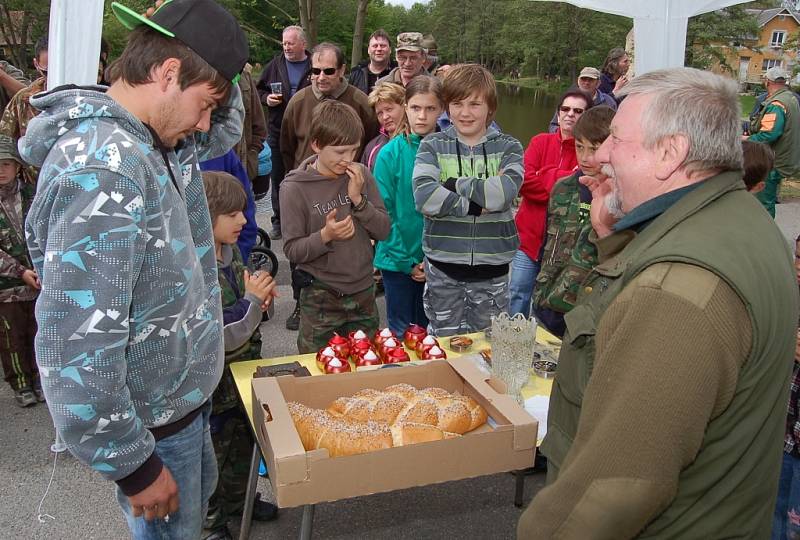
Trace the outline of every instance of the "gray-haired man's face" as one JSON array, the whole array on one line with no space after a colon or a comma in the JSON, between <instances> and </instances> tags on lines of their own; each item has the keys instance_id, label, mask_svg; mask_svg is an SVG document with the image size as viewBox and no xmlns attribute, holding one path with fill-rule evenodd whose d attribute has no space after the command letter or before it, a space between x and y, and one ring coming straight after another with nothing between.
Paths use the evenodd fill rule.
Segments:
<instances>
[{"instance_id":1,"label":"gray-haired man's face","mask_svg":"<svg viewBox=\"0 0 800 540\"><path fill-rule=\"evenodd\" d=\"M282 45L284 54L287 60L295 62L303 60L305 51L306 44L295 30L290 30L285 32L284 31Z\"/></svg>"}]
</instances>

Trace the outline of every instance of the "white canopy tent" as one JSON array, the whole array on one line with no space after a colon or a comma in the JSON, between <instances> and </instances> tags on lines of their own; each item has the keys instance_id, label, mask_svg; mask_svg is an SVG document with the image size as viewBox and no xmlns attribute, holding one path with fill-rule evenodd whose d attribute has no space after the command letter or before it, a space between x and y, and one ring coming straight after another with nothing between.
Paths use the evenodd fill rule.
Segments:
<instances>
[{"instance_id":1,"label":"white canopy tent","mask_svg":"<svg viewBox=\"0 0 800 540\"><path fill-rule=\"evenodd\" d=\"M684 65L687 25L690 17L737 4L744 3L748 0L533 0L537 1L564 1L576 6L616 15L625 16L634 19L635 73L643 73L661 68L680 67Z\"/></svg>"},{"instance_id":2,"label":"white canopy tent","mask_svg":"<svg viewBox=\"0 0 800 540\"><path fill-rule=\"evenodd\" d=\"M48 36L48 90L66 84L87 85L96 84L98 72L103 19L103 0L51 0L51 5ZM50 450L61 453L67 449L56 430L55 441Z\"/></svg>"},{"instance_id":3,"label":"white canopy tent","mask_svg":"<svg viewBox=\"0 0 800 540\"><path fill-rule=\"evenodd\" d=\"M51 0L51 6L49 26L48 67L48 89L67 84L87 85L96 84L98 71L103 19L103 0Z\"/></svg>"}]
</instances>

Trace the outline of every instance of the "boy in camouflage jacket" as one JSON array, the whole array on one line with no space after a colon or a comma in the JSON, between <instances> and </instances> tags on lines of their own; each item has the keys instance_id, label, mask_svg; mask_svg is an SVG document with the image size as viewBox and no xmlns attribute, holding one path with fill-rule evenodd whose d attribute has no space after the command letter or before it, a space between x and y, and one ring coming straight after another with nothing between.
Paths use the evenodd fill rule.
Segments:
<instances>
[{"instance_id":1,"label":"boy in camouflage jacket","mask_svg":"<svg viewBox=\"0 0 800 540\"><path fill-rule=\"evenodd\" d=\"M247 198L244 188L236 177L222 171L203 171L203 179L212 223L223 311L225 366L221 380L212 397L213 406L210 421L211 434L219 470L219 478L216 489L210 500L208 513L204 528L213 531L208 538L226 538L228 517L241 513L246 490L251 452L254 444L246 415L240 407L234 380L229 366L231 362L261 358L261 337L259 329L263 314L273 299L276 284L268 273L250 275L247 271L237 244L238 237L247 222L243 212L247 205ZM253 515L255 519L270 519L276 515L277 509L268 502L257 500Z\"/></svg>"},{"instance_id":2,"label":"boy in camouflage jacket","mask_svg":"<svg viewBox=\"0 0 800 540\"><path fill-rule=\"evenodd\" d=\"M545 241L540 254L541 267L534 290L533 306L536 317L553 334L562 337L565 330L563 315L574 307L581 284L590 271L597 263L597 249L590 239L591 228L590 213L592 196L588 188L579 182L580 177L585 175L594 176L602 174L594 157L595 152L607 137L614 110L603 105L588 110L579 119L574 128L575 144L579 167L578 171L558 181L553 187L548 205Z\"/></svg>"},{"instance_id":3,"label":"boy in camouflage jacket","mask_svg":"<svg viewBox=\"0 0 800 540\"><path fill-rule=\"evenodd\" d=\"M40 285L38 277L32 266L24 236L24 221L35 194L35 187L23 181L21 171L23 164L16 151L16 145L11 138L0 136L0 357L6 380L14 391L18 406L25 407L44 401L34 351L34 339L37 329L34 313L34 306Z\"/></svg>"}]
</instances>

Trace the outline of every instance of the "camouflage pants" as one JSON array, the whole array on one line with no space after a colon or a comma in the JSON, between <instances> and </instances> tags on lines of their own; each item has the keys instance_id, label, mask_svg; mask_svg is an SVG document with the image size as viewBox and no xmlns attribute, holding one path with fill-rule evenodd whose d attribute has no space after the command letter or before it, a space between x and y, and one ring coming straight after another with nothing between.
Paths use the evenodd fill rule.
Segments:
<instances>
[{"instance_id":1,"label":"camouflage pants","mask_svg":"<svg viewBox=\"0 0 800 540\"><path fill-rule=\"evenodd\" d=\"M455 280L434 266L426 262L426 283L423 295L423 306L429 321L429 329L435 336L448 336L482 331L491 325L491 317L505 311L508 303L508 276L504 275L493 279L471 282Z\"/></svg>"},{"instance_id":2,"label":"camouflage pants","mask_svg":"<svg viewBox=\"0 0 800 540\"><path fill-rule=\"evenodd\" d=\"M205 528L213 530L224 526L231 516L241 514L243 508L254 441L245 415L238 406L216 415L212 415L210 419L211 436L218 465L219 476L216 489L210 500Z\"/></svg>"},{"instance_id":3,"label":"camouflage pants","mask_svg":"<svg viewBox=\"0 0 800 540\"><path fill-rule=\"evenodd\" d=\"M341 295L316 281L309 286L302 289L299 302L300 308L300 325L297 343L300 354L316 352L325 346L334 332L344 335L359 329L370 335L378 329L379 316L375 299L375 289L374 284L362 291L348 295Z\"/></svg>"},{"instance_id":4,"label":"camouflage pants","mask_svg":"<svg viewBox=\"0 0 800 540\"><path fill-rule=\"evenodd\" d=\"M24 388L33 387L40 379L35 357L34 340L37 329L37 325L34 315L35 301L25 301L21 302L0 302L0 358L6 382L16 391Z\"/></svg>"}]
</instances>

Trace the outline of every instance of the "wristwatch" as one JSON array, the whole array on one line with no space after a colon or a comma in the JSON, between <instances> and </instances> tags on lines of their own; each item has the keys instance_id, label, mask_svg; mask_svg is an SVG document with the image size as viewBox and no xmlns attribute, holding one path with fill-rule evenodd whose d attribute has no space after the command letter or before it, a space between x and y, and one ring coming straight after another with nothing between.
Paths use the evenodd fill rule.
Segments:
<instances>
[{"instance_id":1,"label":"wristwatch","mask_svg":"<svg viewBox=\"0 0 800 540\"><path fill-rule=\"evenodd\" d=\"M365 208L367 204L367 199L366 197L363 193L362 196L361 200L357 205L352 202L352 199L351 201L351 205L353 212L357 212L361 211Z\"/></svg>"}]
</instances>

